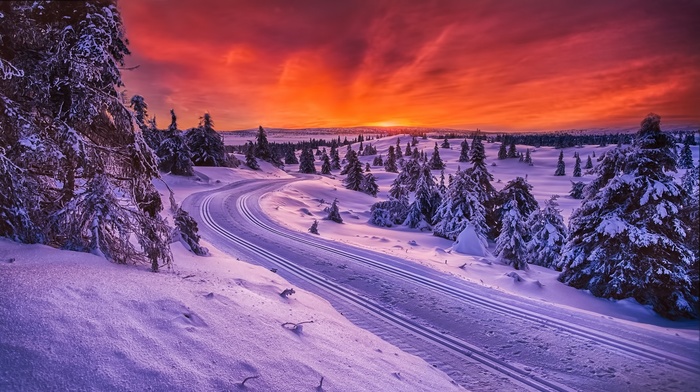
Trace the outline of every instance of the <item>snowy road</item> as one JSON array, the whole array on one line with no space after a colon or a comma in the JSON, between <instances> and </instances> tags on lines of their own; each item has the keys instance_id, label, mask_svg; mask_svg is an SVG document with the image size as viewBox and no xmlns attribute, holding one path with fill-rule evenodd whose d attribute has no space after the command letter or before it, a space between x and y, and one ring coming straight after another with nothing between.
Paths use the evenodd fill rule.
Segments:
<instances>
[{"instance_id":1,"label":"snowy road","mask_svg":"<svg viewBox=\"0 0 700 392\"><path fill-rule=\"evenodd\" d=\"M205 238L224 251L270 268L278 268L278 273L295 285L323 296L354 322L407 351L422 357L442 369L462 385L472 390L521 389L548 390L690 390L700 381L698 347L681 338L608 318L559 308L547 303L527 300L466 282L405 260L281 228L264 215L258 203L260 197L294 180L252 180L238 182L216 190L192 195L183 204L201 224L200 231Z\"/></svg>"}]
</instances>

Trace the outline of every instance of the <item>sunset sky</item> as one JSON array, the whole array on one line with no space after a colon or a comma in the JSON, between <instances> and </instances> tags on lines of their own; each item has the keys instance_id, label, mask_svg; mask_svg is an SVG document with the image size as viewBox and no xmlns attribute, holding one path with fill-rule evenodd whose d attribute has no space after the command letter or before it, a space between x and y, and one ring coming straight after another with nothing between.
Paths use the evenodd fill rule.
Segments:
<instances>
[{"instance_id":1,"label":"sunset sky","mask_svg":"<svg viewBox=\"0 0 700 392\"><path fill-rule=\"evenodd\" d=\"M602 1L528 0L500 1L264 0L123 0L119 2L132 54L126 65L140 67L123 73L128 95L143 94L161 128L169 123L168 109L175 108L181 129L195 126L203 112L210 112L219 131L263 126L292 128L373 125L433 126L491 130L548 130L601 127L635 127L649 111L662 115L662 125L700 125L700 1Z\"/></svg>"}]
</instances>

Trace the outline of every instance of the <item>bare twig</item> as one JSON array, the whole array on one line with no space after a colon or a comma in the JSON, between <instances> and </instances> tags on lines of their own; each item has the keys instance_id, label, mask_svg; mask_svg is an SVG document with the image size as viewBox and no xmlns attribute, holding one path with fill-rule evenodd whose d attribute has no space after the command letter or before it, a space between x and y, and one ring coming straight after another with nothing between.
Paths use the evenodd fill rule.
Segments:
<instances>
[{"instance_id":1,"label":"bare twig","mask_svg":"<svg viewBox=\"0 0 700 392\"><path fill-rule=\"evenodd\" d=\"M246 382L251 379L256 379L260 377L260 375L255 375L247 377L239 384L243 387L244 387Z\"/></svg>"}]
</instances>

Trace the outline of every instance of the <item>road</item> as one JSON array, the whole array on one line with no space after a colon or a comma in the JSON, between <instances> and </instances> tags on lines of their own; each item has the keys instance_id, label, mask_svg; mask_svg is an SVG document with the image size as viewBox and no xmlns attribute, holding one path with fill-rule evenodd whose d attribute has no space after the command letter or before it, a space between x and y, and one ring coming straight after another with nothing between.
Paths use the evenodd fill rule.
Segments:
<instances>
[{"instance_id":1,"label":"road","mask_svg":"<svg viewBox=\"0 0 700 392\"><path fill-rule=\"evenodd\" d=\"M297 179L277 180L245 180L211 191L195 194L186 199L182 205L200 222L200 234L220 249L250 262L273 268L294 285L324 297L349 319L359 326L369 330L406 351L419 356L444 371L460 384L471 390L691 390L700 382L700 349L682 339L596 315L558 308L552 305L513 296L464 281L412 262L283 228L266 216L258 204L259 197Z\"/></svg>"}]
</instances>

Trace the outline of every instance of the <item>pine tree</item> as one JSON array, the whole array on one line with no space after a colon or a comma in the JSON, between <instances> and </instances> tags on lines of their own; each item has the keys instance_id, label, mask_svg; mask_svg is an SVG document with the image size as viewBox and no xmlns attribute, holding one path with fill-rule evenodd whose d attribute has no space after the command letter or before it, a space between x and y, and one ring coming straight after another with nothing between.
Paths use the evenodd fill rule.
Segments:
<instances>
[{"instance_id":1,"label":"pine tree","mask_svg":"<svg viewBox=\"0 0 700 392\"><path fill-rule=\"evenodd\" d=\"M687 140L686 140L681 151L680 156L678 163L678 167L682 169L689 169L694 166L693 162L692 153L690 147L690 145Z\"/></svg>"},{"instance_id":2,"label":"pine tree","mask_svg":"<svg viewBox=\"0 0 700 392\"><path fill-rule=\"evenodd\" d=\"M435 143L434 150L432 155L428 164L431 170L440 170L444 169L445 166L440 156L438 147L437 143Z\"/></svg>"},{"instance_id":3,"label":"pine tree","mask_svg":"<svg viewBox=\"0 0 700 392\"><path fill-rule=\"evenodd\" d=\"M255 157L268 162L272 162L273 158L273 153L270 147L265 130L260 125L256 137L255 149L254 151Z\"/></svg>"},{"instance_id":4,"label":"pine tree","mask_svg":"<svg viewBox=\"0 0 700 392\"><path fill-rule=\"evenodd\" d=\"M174 129L166 132L165 138L160 144L156 152L159 159L158 167L160 171L174 175L187 176L191 176L195 174L192 166L192 162L190 158L191 154L184 137L181 131Z\"/></svg>"},{"instance_id":5,"label":"pine tree","mask_svg":"<svg viewBox=\"0 0 700 392\"><path fill-rule=\"evenodd\" d=\"M441 145L441 148L445 149L449 149L450 148L450 144L448 139L446 135Z\"/></svg>"},{"instance_id":6,"label":"pine tree","mask_svg":"<svg viewBox=\"0 0 700 392\"><path fill-rule=\"evenodd\" d=\"M247 149L245 154L246 164L250 169L254 170L258 170L261 168L260 167L255 156L255 148L252 142L248 144Z\"/></svg>"},{"instance_id":7,"label":"pine tree","mask_svg":"<svg viewBox=\"0 0 700 392\"><path fill-rule=\"evenodd\" d=\"M213 128L213 121L209 113L205 113L200 119L200 124L198 128L194 128L188 131L185 136L188 148L190 149L192 163L196 166L215 166L217 167L226 166L226 160L223 139Z\"/></svg>"},{"instance_id":8,"label":"pine tree","mask_svg":"<svg viewBox=\"0 0 700 392\"><path fill-rule=\"evenodd\" d=\"M401 176L397 176L392 183L390 187L389 194L390 200L395 200L402 201L408 203L408 198L409 192L407 188L404 184Z\"/></svg>"},{"instance_id":9,"label":"pine tree","mask_svg":"<svg viewBox=\"0 0 700 392\"><path fill-rule=\"evenodd\" d=\"M498 159L501 160L506 159L507 157L507 151L506 146L504 142L502 142L499 149L498 154Z\"/></svg>"},{"instance_id":10,"label":"pine tree","mask_svg":"<svg viewBox=\"0 0 700 392\"><path fill-rule=\"evenodd\" d=\"M309 174L316 174L316 169L315 167L313 153L311 149L304 147L302 150L300 157L299 172Z\"/></svg>"},{"instance_id":11,"label":"pine tree","mask_svg":"<svg viewBox=\"0 0 700 392\"><path fill-rule=\"evenodd\" d=\"M460 155L458 159L459 162L468 162L469 160L469 145L466 139L466 137L461 144L461 150Z\"/></svg>"},{"instance_id":12,"label":"pine tree","mask_svg":"<svg viewBox=\"0 0 700 392\"><path fill-rule=\"evenodd\" d=\"M399 225L405 222L408 212L408 208L407 199L399 200L392 199L387 201L378 202L372 205L371 210L371 216L369 222L372 224L382 227L391 227L395 225Z\"/></svg>"},{"instance_id":13,"label":"pine tree","mask_svg":"<svg viewBox=\"0 0 700 392\"><path fill-rule=\"evenodd\" d=\"M397 173L398 169L396 165L396 158L395 151L393 146L390 146L388 151L388 155L386 160L384 163L385 170L386 172L390 172Z\"/></svg>"},{"instance_id":14,"label":"pine tree","mask_svg":"<svg viewBox=\"0 0 700 392\"><path fill-rule=\"evenodd\" d=\"M395 149L396 159L399 160L403 157L401 149L400 138L397 138L396 145Z\"/></svg>"},{"instance_id":15,"label":"pine tree","mask_svg":"<svg viewBox=\"0 0 700 392\"><path fill-rule=\"evenodd\" d=\"M592 160L590 154L587 158L586 165L585 163L584 169L592 169L593 167L593 165Z\"/></svg>"},{"instance_id":16,"label":"pine tree","mask_svg":"<svg viewBox=\"0 0 700 392\"><path fill-rule=\"evenodd\" d=\"M510 143L509 148L507 155L508 158L516 158L517 156L517 152L515 142L513 139Z\"/></svg>"},{"instance_id":17,"label":"pine tree","mask_svg":"<svg viewBox=\"0 0 700 392\"><path fill-rule=\"evenodd\" d=\"M376 179L372 173L366 173L363 177L361 186L361 190L365 193L370 195L376 198L379 188L377 182L376 184Z\"/></svg>"},{"instance_id":18,"label":"pine tree","mask_svg":"<svg viewBox=\"0 0 700 392\"><path fill-rule=\"evenodd\" d=\"M384 165L384 161L382 155L380 154L373 159L372 165L376 167L377 166L382 166Z\"/></svg>"},{"instance_id":19,"label":"pine tree","mask_svg":"<svg viewBox=\"0 0 700 392\"><path fill-rule=\"evenodd\" d=\"M515 202L514 207L518 209L518 214L522 219L526 219L534 212L538 210L539 206L531 192L532 186L523 177L518 177L508 182L504 188L498 193L497 200L496 217L495 224L492 228L492 235L494 238L499 236L502 231L501 224L504 220L504 216L507 212L505 207L508 202L512 200ZM525 241L530 240L526 236Z\"/></svg>"},{"instance_id":20,"label":"pine tree","mask_svg":"<svg viewBox=\"0 0 700 392\"><path fill-rule=\"evenodd\" d=\"M2 189L0 199L22 197L2 204L0 211L9 211L0 227L0 235L29 242L39 242L62 248L102 254L113 262L149 262L153 271L170 264L169 229L160 215L162 202L152 180L159 176L155 159L141 132L134 132L134 116L126 106L118 88L123 86L120 69L129 53L118 8L113 1L103 0L90 2L46 2L38 3L6 2L2 4L0 64L0 141L3 178L0 183L9 187ZM35 235L26 235L27 230L39 229Z\"/></svg>"},{"instance_id":21,"label":"pine tree","mask_svg":"<svg viewBox=\"0 0 700 392\"><path fill-rule=\"evenodd\" d=\"M310 234L319 234L318 229L318 222L315 218L312 224L308 230Z\"/></svg>"},{"instance_id":22,"label":"pine tree","mask_svg":"<svg viewBox=\"0 0 700 392\"><path fill-rule=\"evenodd\" d=\"M567 232L557 201L558 195L553 195L550 199L545 201L544 208L533 213L528 221L528 225L531 229L532 237L527 246L528 256L526 261L530 264L539 265L548 268L555 268L561 256L561 250L566 240Z\"/></svg>"},{"instance_id":23,"label":"pine tree","mask_svg":"<svg viewBox=\"0 0 700 392\"><path fill-rule=\"evenodd\" d=\"M472 144L471 161L473 166L465 171L468 176L473 180L474 186L473 191L485 210L486 223L488 227L495 228L498 217L496 208L497 200L497 192L491 183L493 177L488 171L485 162L485 156L484 147L480 139L476 137ZM487 229L484 234L490 233Z\"/></svg>"},{"instance_id":24,"label":"pine tree","mask_svg":"<svg viewBox=\"0 0 700 392\"><path fill-rule=\"evenodd\" d=\"M554 175L557 176L564 176L565 174L565 164L563 158L563 150L560 150L560 153L557 165L557 168Z\"/></svg>"},{"instance_id":25,"label":"pine tree","mask_svg":"<svg viewBox=\"0 0 700 392\"><path fill-rule=\"evenodd\" d=\"M178 207L174 215L174 221L176 230L175 235L176 239L178 237L186 248L197 255L202 256L209 254L209 252L207 248L200 245L199 241L200 237L198 233L198 226L196 221L192 218L188 212L179 207Z\"/></svg>"},{"instance_id":26,"label":"pine tree","mask_svg":"<svg viewBox=\"0 0 700 392\"><path fill-rule=\"evenodd\" d=\"M581 177L582 173L581 172L581 160L579 156L577 155L576 157L574 170L573 171L573 177Z\"/></svg>"},{"instance_id":27,"label":"pine tree","mask_svg":"<svg viewBox=\"0 0 700 392\"><path fill-rule=\"evenodd\" d=\"M340 174L342 175L347 174L347 175L343 182L344 182L346 188L351 190L358 191L362 190L362 184L364 179L362 165L353 149L350 149L346 156L347 164L343 170Z\"/></svg>"},{"instance_id":28,"label":"pine tree","mask_svg":"<svg viewBox=\"0 0 700 392\"><path fill-rule=\"evenodd\" d=\"M505 202L502 208L502 220L501 224L502 230L496 240L496 244L495 255L498 261L508 265L512 265L516 270L529 270L527 261L528 257L527 248L527 239L530 235L529 231L524 223L524 218L520 213L518 203L513 197Z\"/></svg>"},{"instance_id":29,"label":"pine tree","mask_svg":"<svg viewBox=\"0 0 700 392\"><path fill-rule=\"evenodd\" d=\"M413 150L411 148L411 144L409 143L407 143L405 151L404 156L409 157L413 155Z\"/></svg>"},{"instance_id":30,"label":"pine tree","mask_svg":"<svg viewBox=\"0 0 700 392\"><path fill-rule=\"evenodd\" d=\"M616 299L633 298L642 305L650 305L662 316L674 319L698 317L697 286L689 274L694 258L684 241L687 231L685 223L679 219L678 212L682 203L683 191L666 171L676 171L672 140L660 131L660 116L651 113L642 122L633 145L624 151L607 154L594 170L600 176L587 187L587 197L570 218L569 236L562 252L563 256L559 265L564 269L558 280L576 288L589 290L594 296Z\"/></svg>"},{"instance_id":31,"label":"pine tree","mask_svg":"<svg viewBox=\"0 0 700 392\"><path fill-rule=\"evenodd\" d=\"M343 221L339 211L338 204L337 206L338 200L336 199L335 198L332 204L328 209L328 214L327 219L333 221L337 223L342 223Z\"/></svg>"},{"instance_id":32,"label":"pine tree","mask_svg":"<svg viewBox=\"0 0 700 392\"><path fill-rule=\"evenodd\" d=\"M453 180L448 187L447 191L433 218L434 225L433 230L434 235L446 238L452 240L456 240L457 236L470 224L473 226L483 245L486 246L486 235L488 231L488 227L486 223L486 211L482 203L479 199L479 194L475 191L477 185L469 174L465 171L461 171L456 173Z\"/></svg>"},{"instance_id":33,"label":"pine tree","mask_svg":"<svg viewBox=\"0 0 700 392\"><path fill-rule=\"evenodd\" d=\"M145 101L144 97L138 95L134 95L130 101L130 106L134 112L134 118L139 129L143 132L148 130L147 122L148 118L148 106Z\"/></svg>"},{"instance_id":34,"label":"pine tree","mask_svg":"<svg viewBox=\"0 0 700 392\"><path fill-rule=\"evenodd\" d=\"M324 174L331 174L331 169L330 158L325 153L322 158L322 162L321 173Z\"/></svg>"},{"instance_id":35,"label":"pine tree","mask_svg":"<svg viewBox=\"0 0 700 392\"><path fill-rule=\"evenodd\" d=\"M331 163L331 169L334 170L340 170L341 168L340 159L338 151L334 144L333 146L332 144L330 153Z\"/></svg>"},{"instance_id":36,"label":"pine tree","mask_svg":"<svg viewBox=\"0 0 700 392\"><path fill-rule=\"evenodd\" d=\"M572 185L569 195L574 199L584 199L584 189L586 185L585 183L580 181L578 182L571 181Z\"/></svg>"},{"instance_id":37,"label":"pine tree","mask_svg":"<svg viewBox=\"0 0 700 392\"><path fill-rule=\"evenodd\" d=\"M299 164L299 162L297 158L295 153L295 149L292 147L288 148L285 153L284 163L288 165L295 164Z\"/></svg>"},{"instance_id":38,"label":"pine tree","mask_svg":"<svg viewBox=\"0 0 700 392\"><path fill-rule=\"evenodd\" d=\"M532 166L533 163L532 160L529 148L527 149L526 150L526 154L524 160L525 163Z\"/></svg>"}]
</instances>

